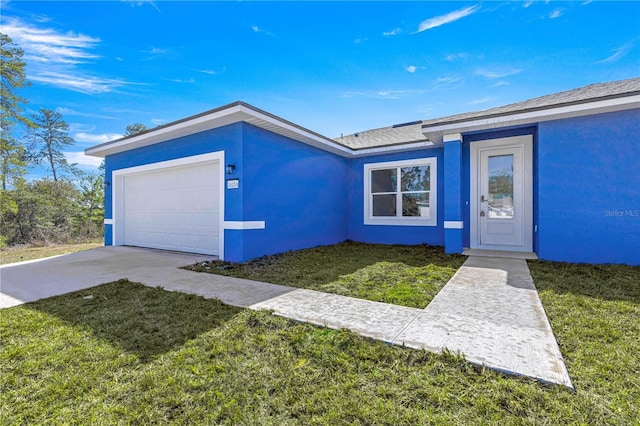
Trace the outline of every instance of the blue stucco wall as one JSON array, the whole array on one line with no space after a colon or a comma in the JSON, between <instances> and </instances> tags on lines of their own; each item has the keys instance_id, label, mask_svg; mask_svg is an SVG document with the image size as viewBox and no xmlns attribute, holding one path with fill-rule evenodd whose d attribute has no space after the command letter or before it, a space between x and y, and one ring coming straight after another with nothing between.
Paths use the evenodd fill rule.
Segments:
<instances>
[{"instance_id":1,"label":"blue stucco wall","mask_svg":"<svg viewBox=\"0 0 640 426\"><path fill-rule=\"evenodd\" d=\"M227 195L232 191L242 194L242 217L237 217L228 210L229 216L226 220L265 221L265 230L225 230L225 238L227 242L225 256L227 260L239 261L290 250L337 243L345 240L347 233L347 160L324 151L270 132L246 123L242 123L243 145L242 169L238 170L240 177L240 186L238 190L227 190ZM233 203L227 202L228 207Z\"/></svg>"},{"instance_id":2,"label":"blue stucco wall","mask_svg":"<svg viewBox=\"0 0 640 426\"><path fill-rule=\"evenodd\" d=\"M168 141L107 156L105 160L105 182L109 183L105 188L105 219L112 219L112 204L111 177L112 171L125 168L143 165L185 157L220 151L225 151L225 163L230 164L236 164L238 168L242 168L242 126L238 123L194 134ZM226 199L225 214L233 217L236 213L235 209L242 206L240 193L229 193ZM110 245L112 241L112 225L105 225L105 245Z\"/></svg>"},{"instance_id":3,"label":"blue stucco wall","mask_svg":"<svg viewBox=\"0 0 640 426\"><path fill-rule=\"evenodd\" d=\"M332 154L245 123L236 123L227 126L179 138L169 141L108 156L105 162L107 181L111 180L110 173L114 170L218 151L225 151L225 164L235 164L236 172L225 177L239 179L239 189L225 189L225 221L265 221L266 229L248 230L224 229L226 261L243 261L264 255L314 246L338 243L346 239L347 229L346 160ZM106 219L112 218L111 188L107 187L105 199ZM112 225L106 225L105 244L112 244Z\"/></svg>"},{"instance_id":4,"label":"blue stucco wall","mask_svg":"<svg viewBox=\"0 0 640 426\"><path fill-rule=\"evenodd\" d=\"M416 245L414 244L444 245L444 169L443 165L444 157L444 151L442 147L408 152L380 155L351 159L348 165L348 238L355 241L371 243ZM437 226L408 226L364 225L364 164L420 158L430 158L437 157L437 198L438 202L437 211Z\"/></svg>"},{"instance_id":5,"label":"blue stucco wall","mask_svg":"<svg viewBox=\"0 0 640 426\"><path fill-rule=\"evenodd\" d=\"M540 123L538 130L538 254L541 259L572 262L640 264L640 109L628 111Z\"/></svg>"}]
</instances>

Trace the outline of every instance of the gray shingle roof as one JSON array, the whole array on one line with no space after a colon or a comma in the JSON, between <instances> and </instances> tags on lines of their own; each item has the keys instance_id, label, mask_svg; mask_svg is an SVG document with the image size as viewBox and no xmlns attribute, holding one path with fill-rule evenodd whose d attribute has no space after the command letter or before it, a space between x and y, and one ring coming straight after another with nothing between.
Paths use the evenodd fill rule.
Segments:
<instances>
[{"instance_id":1,"label":"gray shingle roof","mask_svg":"<svg viewBox=\"0 0 640 426\"><path fill-rule=\"evenodd\" d=\"M456 123L461 123L467 121L502 116L517 113L542 110L561 106L577 104L633 95L640 94L640 78L634 78L625 80L593 84L579 88L540 97L490 109L453 115L434 119L414 122L404 126L396 127L392 126L360 132L334 139L339 143L343 144L353 149L360 149L425 141L428 139L422 134L422 128L431 126Z\"/></svg>"},{"instance_id":2,"label":"gray shingle roof","mask_svg":"<svg viewBox=\"0 0 640 426\"><path fill-rule=\"evenodd\" d=\"M352 149L360 149L407 143L427 141L427 139L422 133L422 127L423 121L420 120L406 125L384 127L384 128L369 130L341 137L335 139L337 142L347 146Z\"/></svg>"}]
</instances>

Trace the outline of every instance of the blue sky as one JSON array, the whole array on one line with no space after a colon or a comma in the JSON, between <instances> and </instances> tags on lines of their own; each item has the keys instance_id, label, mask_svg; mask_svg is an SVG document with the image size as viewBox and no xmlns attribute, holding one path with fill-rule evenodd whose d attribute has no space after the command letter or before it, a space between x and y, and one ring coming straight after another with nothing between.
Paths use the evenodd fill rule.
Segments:
<instances>
[{"instance_id":1,"label":"blue sky","mask_svg":"<svg viewBox=\"0 0 640 426\"><path fill-rule=\"evenodd\" d=\"M93 168L99 161L80 154L87 147L119 137L129 123L138 122L153 127L238 100L242 100L329 137L405 122L489 108L594 83L640 76L640 2L557 1L489 2L170 2L160 1L62 2L2 1L1 29L25 50L27 77L33 84L20 93L29 100L28 112L44 107L62 112L78 144L67 153L70 161Z\"/></svg>"}]
</instances>

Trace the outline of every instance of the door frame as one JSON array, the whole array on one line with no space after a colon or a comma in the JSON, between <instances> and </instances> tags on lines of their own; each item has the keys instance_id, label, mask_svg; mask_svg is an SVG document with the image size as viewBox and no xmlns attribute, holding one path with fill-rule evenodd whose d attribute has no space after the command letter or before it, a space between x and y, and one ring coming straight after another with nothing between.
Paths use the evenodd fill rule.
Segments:
<instances>
[{"instance_id":1,"label":"door frame","mask_svg":"<svg viewBox=\"0 0 640 426\"><path fill-rule=\"evenodd\" d=\"M470 241L470 248L510 251L533 252L533 134L524 135L484 140L470 143ZM491 245L481 244L480 237L481 232L479 220L479 206L480 165L481 151L496 149L509 148L513 147L523 147L524 174L523 179L524 192L522 225L523 246Z\"/></svg>"}]
</instances>

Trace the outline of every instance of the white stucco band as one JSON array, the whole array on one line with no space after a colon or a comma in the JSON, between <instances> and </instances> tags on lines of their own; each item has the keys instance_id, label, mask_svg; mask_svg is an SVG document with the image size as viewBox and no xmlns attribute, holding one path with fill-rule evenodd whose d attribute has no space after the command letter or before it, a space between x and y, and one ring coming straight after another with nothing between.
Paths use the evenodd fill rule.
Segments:
<instances>
[{"instance_id":1,"label":"white stucco band","mask_svg":"<svg viewBox=\"0 0 640 426\"><path fill-rule=\"evenodd\" d=\"M462 137L461 133L450 133L452 134L447 134L443 135L443 143L452 142L457 141L462 142Z\"/></svg>"},{"instance_id":2,"label":"white stucco band","mask_svg":"<svg viewBox=\"0 0 640 426\"><path fill-rule=\"evenodd\" d=\"M462 229L464 228L464 224L463 221L444 221L444 228L447 229Z\"/></svg>"}]
</instances>

